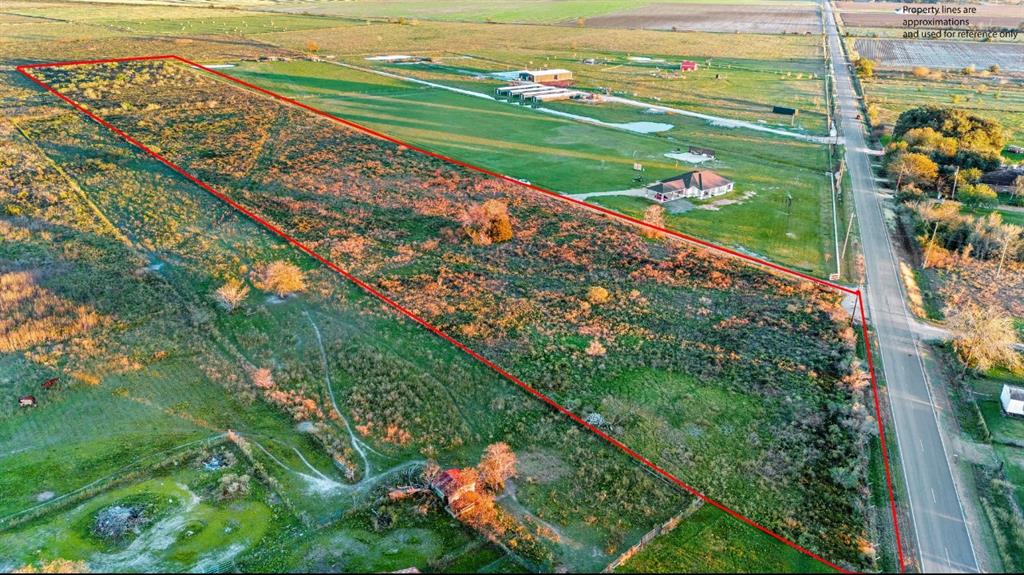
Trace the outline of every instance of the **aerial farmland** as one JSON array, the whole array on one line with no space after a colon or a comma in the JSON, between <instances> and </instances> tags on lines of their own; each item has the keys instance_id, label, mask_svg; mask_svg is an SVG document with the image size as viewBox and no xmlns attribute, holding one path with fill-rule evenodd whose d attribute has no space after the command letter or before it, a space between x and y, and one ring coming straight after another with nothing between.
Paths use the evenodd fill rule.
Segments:
<instances>
[{"instance_id":1,"label":"aerial farmland","mask_svg":"<svg viewBox=\"0 0 1024 575\"><path fill-rule=\"evenodd\" d=\"M984 46L1010 62L964 80L906 69L878 42L903 40L847 35L843 49L829 39L844 27L884 28L871 12L805 0L582 0L130 1L9 1L0 16L0 572L884 572L933 570L928 528L906 494L918 487L893 420L900 417L886 350L895 349L870 295L875 235L865 236L861 164L851 156L902 138L907 110L958 96L964 110L1006 125L998 169L1013 169L1022 89L1011 43ZM1014 570L1014 496L992 490L965 508L973 526L987 513L976 549L980 568ZM1019 377L1013 361L973 368L981 355L966 355L964 371L986 390ZM864 107L851 113L842 80L850 58L877 59L875 74L859 78ZM933 305L956 280L921 269L920 306ZM952 335L923 365L953 371L961 343ZM879 166L877 174L896 173L900 202L924 176ZM964 204L963 217L999 212L1015 222L1013 205ZM872 142L850 147L851 122L864 113ZM977 458L971 476L983 486L1006 484ZM968 262L944 243L926 256ZM998 274L1020 266L1008 242ZM898 217L930 217L924 206L905 204ZM998 437L1014 437L1018 429L992 421ZM963 265L972 283L992 272ZM935 319L933 330L960 330Z\"/></svg>"}]
</instances>

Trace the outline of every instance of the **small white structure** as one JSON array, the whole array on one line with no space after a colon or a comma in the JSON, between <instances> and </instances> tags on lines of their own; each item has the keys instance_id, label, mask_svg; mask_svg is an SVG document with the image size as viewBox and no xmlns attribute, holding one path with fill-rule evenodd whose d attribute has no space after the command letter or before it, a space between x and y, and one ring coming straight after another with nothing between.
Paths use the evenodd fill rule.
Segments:
<instances>
[{"instance_id":1,"label":"small white structure","mask_svg":"<svg viewBox=\"0 0 1024 575\"><path fill-rule=\"evenodd\" d=\"M1003 412L1010 415L1020 416L1024 416L1024 388L1004 384L1002 390L1000 397Z\"/></svg>"},{"instance_id":2,"label":"small white structure","mask_svg":"<svg viewBox=\"0 0 1024 575\"><path fill-rule=\"evenodd\" d=\"M497 88L495 92L497 96L511 99L520 99L524 101L545 102L558 100L577 99L585 98L590 94L583 92L557 87L534 83L522 83Z\"/></svg>"}]
</instances>

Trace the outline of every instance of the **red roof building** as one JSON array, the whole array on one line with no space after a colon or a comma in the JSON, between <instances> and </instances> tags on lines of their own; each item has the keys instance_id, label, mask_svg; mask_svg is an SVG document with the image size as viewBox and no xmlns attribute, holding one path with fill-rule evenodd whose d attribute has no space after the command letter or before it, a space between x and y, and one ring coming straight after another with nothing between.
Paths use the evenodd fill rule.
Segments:
<instances>
[{"instance_id":1,"label":"red roof building","mask_svg":"<svg viewBox=\"0 0 1024 575\"><path fill-rule=\"evenodd\" d=\"M685 72L686 71L695 71L698 69L698 65L695 61L683 60L680 65L680 70Z\"/></svg>"},{"instance_id":2,"label":"red roof building","mask_svg":"<svg viewBox=\"0 0 1024 575\"><path fill-rule=\"evenodd\" d=\"M476 485L474 480L470 478L460 469L454 468L445 471L438 475L431 485L436 494L444 500L446 504L450 505L468 493L475 492Z\"/></svg>"}]
</instances>

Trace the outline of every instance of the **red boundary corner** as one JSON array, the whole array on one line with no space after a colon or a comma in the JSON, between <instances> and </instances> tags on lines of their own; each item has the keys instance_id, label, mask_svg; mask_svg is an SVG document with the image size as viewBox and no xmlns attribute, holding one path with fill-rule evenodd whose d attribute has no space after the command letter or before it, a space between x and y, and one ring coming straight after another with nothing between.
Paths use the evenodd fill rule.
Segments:
<instances>
[{"instance_id":1,"label":"red boundary corner","mask_svg":"<svg viewBox=\"0 0 1024 575\"><path fill-rule=\"evenodd\" d=\"M175 55L159 55L108 59L29 64L15 67L21 74L190 181L283 239L298 249L480 362L578 424L621 450L664 479L738 520L840 572L849 571L776 533L704 494L661 468L627 446L584 420L561 405L393 300L231 199L33 75L28 69L153 60L174 60L363 132L451 164L507 181L557 199L577 205L638 226L649 228L679 239L848 294L856 296L861 320L873 395L900 570L906 571L887 450L877 382L874 369L862 291L827 281L682 233L653 225L590 203L567 197L552 191L412 145L385 134L331 114Z\"/></svg>"}]
</instances>

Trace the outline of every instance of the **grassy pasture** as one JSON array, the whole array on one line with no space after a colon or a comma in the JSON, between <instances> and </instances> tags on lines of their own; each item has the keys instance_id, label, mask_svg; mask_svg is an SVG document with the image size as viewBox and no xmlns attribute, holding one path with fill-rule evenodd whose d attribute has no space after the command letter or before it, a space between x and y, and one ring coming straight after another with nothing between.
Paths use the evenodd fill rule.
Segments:
<instances>
[{"instance_id":1,"label":"grassy pasture","mask_svg":"<svg viewBox=\"0 0 1024 575\"><path fill-rule=\"evenodd\" d=\"M827 132L823 96L824 88L821 64L812 59L784 61L758 60L726 57L700 60L698 72L678 73L679 57L653 54L649 62L632 59L630 54L618 51L580 52L567 50L538 52L525 50L501 51L491 49L470 54L446 55L434 63L414 66L367 61L362 58L348 58L349 63L445 83L460 82L460 87L479 90L492 95L492 84L487 82L466 82L468 75L488 74L497 71L512 71L541 65L551 68L560 67L573 70L576 87L601 93L606 90L613 94L713 115L757 122L783 129L823 135ZM791 127L789 118L770 113L774 104L802 110ZM586 58L593 58L600 63L582 64ZM506 84L492 79L493 87ZM606 106L586 106L600 109Z\"/></svg>"},{"instance_id":2,"label":"grassy pasture","mask_svg":"<svg viewBox=\"0 0 1024 575\"><path fill-rule=\"evenodd\" d=\"M835 524L834 506L827 517L818 512L821 490L814 489L815 506L805 506L807 493L761 493L781 475L798 474L807 481L821 482L839 505L855 505L841 494L859 481L854 457L832 467L815 455L812 471L785 452L795 446L822 441L839 449L851 448L848 392L834 380L848 335L834 332L830 297L741 266L698 253L671 243L648 243L629 234L600 231L611 224L557 202L502 186L358 135L301 112L266 106L267 100L195 76L182 68L143 65L123 76L111 67L98 67L94 77L79 71L47 71L48 78L120 124L129 123L138 136L306 242L328 251L344 266L451 333L461 334L509 369L580 413L604 413L614 433L654 451L676 473L778 529L801 532L811 523L848 532L851 526ZM630 484L611 485L597 507L581 472L593 468L592 454L569 449L559 456L576 476L560 505L555 491L523 491L555 523L600 512L598 525L616 537L602 539L612 550L640 534L613 517L650 517L650 500L640 509L618 503ZM498 194L513 206L523 239L500 248L475 248L444 231L453 212L467 203L466 194ZM719 432L753 443L748 429L697 419L696 412L727 413L729 404L750 393L751 381L773 432L722 478L723 458L734 460L734 453L704 454ZM430 439L429 422L401 410L417 401L372 375L360 384L382 385L375 416L357 422L405 426ZM637 386L660 364L677 373L701 374L702 389L681 397L675 388L645 398ZM511 441L550 427L520 413L500 396L487 402L490 412L500 412ZM607 284L619 303L596 311L592 320L573 309L592 310L573 294L580 284L585 284ZM159 98L126 80L136 77L152 79L156 71ZM548 322L542 330L535 318L562 315L572 329ZM750 472L754 464L763 477L754 483L732 479ZM575 442L570 436L538 446L566 448ZM612 352L586 344L598 332ZM671 414L685 398L697 411ZM780 282L772 294L758 293L765 281ZM617 477L606 471L591 479L601 485ZM791 402L783 404L769 399L782 388ZM637 269L627 282L622 274L644 260L652 263ZM757 419L761 414L741 411L736 422ZM849 547L841 551L844 561L860 561ZM432 386L426 381L404 388L424 392ZM396 442L370 432L377 446ZM169 88L185 80L193 88L188 92ZM151 115L150 103L174 112ZM346 352L346 362L360 364L359 355ZM344 240L358 228L358 245ZM195 98L206 105L200 108L180 98ZM747 331L752 322L760 328L753 339ZM302 368L293 380L309 382ZM683 266L665 276L666 265ZM523 294L522 299L506 300L506 294ZM793 348L793 358L775 357ZM444 453L445 443L427 446ZM672 446L658 443L669 433ZM122 79L105 83L112 72ZM353 410L363 402L352 396Z\"/></svg>"},{"instance_id":3,"label":"grassy pasture","mask_svg":"<svg viewBox=\"0 0 1024 575\"><path fill-rule=\"evenodd\" d=\"M17 412L6 403L0 426L5 465L19 475L0 474L10 512L27 509L44 490L62 496L87 483L160 460L163 450L231 429L253 442L255 457L277 482L276 491L304 524L365 526L369 516L356 520L346 516L375 486L324 489L311 479L310 465L341 485L347 481L321 446L276 410L254 397L238 364L277 366L275 378L283 388L313 396L324 410L331 410L316 330L321 331L335 395L348 417L379 420L399 416L413 440L390 443L374 432L363 437L376 452L369 457L375 478L389 468L435 456L444 465L474 464L484 444L502 438L521 451L537 450L549 453L569 469L565 481L522 494L520 504L538 513L541 505L596 554L560 554L576 569L598 569L609 553L682 505L684 498L653 479L615 450L590 434L580 435L563 419L433 336L402 320L313 263L300 260L315 287L309 295L276 304L258 292L250 296L244 313L224 314L207 295L227 277L241 277L258 262L293 256L294 252L210 197L141 157L71 112L36 120L18 119L29 136L82 189L84 197L66 198L62 206L83 208L80 225L95 225L87 201L125 236L131 248L109 238L97 247L105 266L89 270L92 279L110 277L98 285L124 286L116 302L88 288L79 276L66 276L60 294L77 285L77 295L117 309L129 330L98 333L100 351L82 366L99 379L90 387L69 382L70 389L43 395L37 410ZM14 226L5 230L4 262L60 261L67 250L58 237L35 243ZM46 378L30 356L3 356L3 383L24 389ZM139 277L163 290L146 298L155 309L138 315L130 304L139 286L116 274ZM117 373L105 368L123 353L143 365ZM295 565L262 550L250 565ZM420 563L457 551L465 541L452 547L425 549ZM641 502L607 496L599 503L592 496L604 492L646 494ZM55 353L57 374L78 357ZM375 564L391 566L400 558L383 553ZM71 229L66 242L81 241L83 236ZM369 355L372 370L353 360ZM287 561L303 562L304 555L287 553ZM366 469L359 468L355 479L365 479ZM344 434L341 424L335 424L333 434ZM557 493L569 485L579 491ZM144 274L134 266L150 264Z\"/></svg>"},{"instance_id":4,"label":"grassy pasture","mask_svg":"<svg viewBox=\"0 0 1024 575\"><path fill-rule=\"evenodd\" d=\"M731 246L740 247L812 273L828 274L833 243L827 182L821 171L826 162L824 147L742 131L712 128L700 120L678 116L649 116L636 109L564 105L561 109L611 122L659 121L675 126L662 134L641 135L584 123L324 63L246 63L230 73L332 113L437 152L564 193L580 193L633 189L633 162L642 162L649 181L669 176L693 168L663 155L686 145L713 147L720 159L707 166L737 181L736 191L725 199L741 197L745 192L755 191L757 195L718 210L696 209L670 217L670 223L680 231ZM587 199L635 215L644 202L635 198L594 198ZM793 195L792 213L787 215L786 196Z\"/></svg>"},{"instance_id":5,"label":"grassy pasture","mask_svg":"<svg viewBox=\"0 0 1024 575\"><path fill-rule=\"evenodd\" d=\"M441 6L426 0L393 0L387 2L365 3L361 2L339 3L311 6L304 4L281 3L261 4L261 8L282 11L291 11L360 18L390 18L501 23L529 23L546 24L567 23L578 24L579 19L605 15L652 5L675 5L683 9L689 4L700 4L747 5L772 4L764 0L717 0L713 2L702 2L698 0L669 0L665 1L641 0L453 0ZM810 5L796 0L792 4Z\"/></svg>"},{"instance_id":6,"label":"grassy pasture","mask_svg":"<svg viewBox=\"0 0 1024 575\"><path fill-rule=\"evenodd\" d=\"M947 74L944 79L938 80L916 78L909 72L886 72L878 72L875 78L862 81L868 104L878 105L880 121L890 127L894 124L900 113L910 108L929 104L963 109L979 116L997 121L1007 129L1010 143L1024 144L1024 80L1012 77L967 77L957 74Z\"/></svg>"},{"instance_id":7,"label":"grassy pasture","mask_svg":"<svg viewBox=\"0 0 1024 575\"><path fill-rule=\"evenodd\" d=\"M772 544L760 534L736 528L728 516L711 506L705 506L682 523L673 531L657 539L616 571L622 573L678 572L681 565L686 565L682 572L700 573L723 572L779 572L832 573L832 569L813 559L787 546Z\"/></svg>"}]
</instances>

